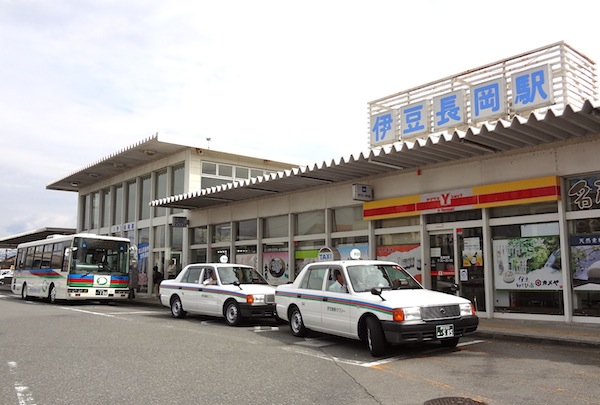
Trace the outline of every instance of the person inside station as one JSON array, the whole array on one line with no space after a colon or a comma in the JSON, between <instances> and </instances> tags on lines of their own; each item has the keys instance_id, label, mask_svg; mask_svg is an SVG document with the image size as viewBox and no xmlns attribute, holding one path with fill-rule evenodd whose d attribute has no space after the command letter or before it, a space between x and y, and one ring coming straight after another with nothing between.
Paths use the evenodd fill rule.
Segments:
<instances>
[{"instance_id":1,"label":"person inside station","mask_svg":"<svg viewBox=\"0 0 600 405\"><path fill-rule=\"evenodd\" d=\"M331 286L327 289L332 292L339 292L343 293L347 292L347 289L345 285L343 276L340 271L341 270L335 269L333 270L333 274L335 281L330 285Z\"/></svg>"}]
</instances>

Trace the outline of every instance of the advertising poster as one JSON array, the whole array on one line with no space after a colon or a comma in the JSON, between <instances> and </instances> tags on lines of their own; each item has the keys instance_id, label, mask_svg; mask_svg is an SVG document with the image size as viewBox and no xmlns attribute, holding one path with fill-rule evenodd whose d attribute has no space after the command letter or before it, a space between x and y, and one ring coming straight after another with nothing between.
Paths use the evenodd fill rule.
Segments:
<instances>
[{"instance_id":1,"label":"advertising poster","mask_svg":"<svg viewBox=\"0 0 600 405\"><path fill-rule=\"evenodd\" d=\"M391 261L399 264L413 276L417 281L421 282L421 248L420 244L408 244L404 245L377 246L377 259L380 260Z\"/></svg>"},{"instance_id":2,"label":"advertising poster","mask_svg":"<svg viewBox=\"0 0 600 405\"><path fill-rule=\"evenodd\" d=\"M137 281L133 280L132 284L137 287L139 292L146 292L148 285L148 271L149 249L149 243L139 243L138 246L138 258L137 256L138 264L138 268Z\"/></svg>"},{"instance_id":3,"label":"advertising poster","mask_svg":"<svg viewBox=\"0 0 600 405\"><path fill-rule=\"evenodd\" d=\"M494 264L495 289L524 290L559 290L563 289L562 280L559 244L559 236L542 236L538 237L530 237L493 240Z\"/></svg>"},{"instance_id":4,"label":"advertising poster","mask_svg":"<svg viewBox=\"0 0 600 405\"><path fill-rule=\"evenodd\" d=\"M598 235L574 236L570 237L571 263L571 268L574 269L573 280L573 286L575 290L582 291L600 291L600 234Z\"/></svg>"},{"instance_id":5,"label":"advertising poster","mask_svg":"<svg viewBox=\"0 0 600 405\"><path fill-rule=\"evenodd\" d=\"M256 253L243 253L241 254L236 254L236 263L250 266L256 269L257 269L258 263L258 258Z\"/></svg>"},{"instance_id":6,"label":"advertising poster","mask_svg":"<svg viewBox=\"0 0 600 405\"><path fill-rule=\"evenodd\" d=\"M289 267L287 262L288 252L265 252L263 255L264 275L270 285L279 285L288 283L290 280Z\"/></svg>"},{"instance_id":7,"label":"advertising poster","mask_svg":"<svg viewBox=\"0 0 600 405\"><path fill-rule=\"evenodd\" d=\"M462 266L468 267L469 266L483 266L483 258L481 246L480 239L479 237L473 237L469 238L464 238L464 247L462 253Z\"/></svg>"}]
</instances>

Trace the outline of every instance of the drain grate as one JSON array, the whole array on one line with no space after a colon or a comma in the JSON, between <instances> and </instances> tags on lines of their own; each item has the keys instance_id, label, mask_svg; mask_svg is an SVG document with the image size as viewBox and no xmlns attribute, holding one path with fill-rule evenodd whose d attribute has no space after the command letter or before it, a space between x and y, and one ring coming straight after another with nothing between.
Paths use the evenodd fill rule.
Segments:
<instances>
[{"instance_id":1,"label":"drain grate","mask_svg":"<svg viewBox=\"0 0 600 405\"><path fill-rule=\"evenodd\" d=\"M426 401L423 405L487 405L483 402L479 401L469 398L459 397L446 397L442 398L438 398Z\"/></svg>"}]
</instances>

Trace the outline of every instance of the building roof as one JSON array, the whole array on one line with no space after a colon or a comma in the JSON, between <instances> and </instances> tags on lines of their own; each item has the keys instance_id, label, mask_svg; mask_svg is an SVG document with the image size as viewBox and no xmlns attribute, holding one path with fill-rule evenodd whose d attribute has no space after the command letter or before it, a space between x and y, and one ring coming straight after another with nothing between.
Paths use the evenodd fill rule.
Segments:
<instances>
[{"instance_id":1,"label":"building roof","mask_svg":"<svg viewBox=\"0 0 600 405\"><path fill-rule=\"evenodd\" d=\"M73 228L62 228L46 227L40 229L28 231L0 238L0 248L10 249L14 249L21 243L35 241L45 239L51 235L66 235L75 234L76 230Z\"/></svg>"},{"instance_id":2,"label":"building roof","mask_svg":"<svg viewBox=\"0 0 600 405\"><path fill-rule=\"evenodd\" d=\"M542 113L532 113L526 118L516 115L511 121L503 120L483 124L478 127L471 127L466 131L457 131L432 135L425 139L418 139L413 142L399 142L356 155L270 174L266 176L209 188L194 192L167 197L150 202L150 206L156 206L189 209L203 208L286 192L295 191L319 185L356 181L371 176L406 170L413 170L432 165L452 162L541 146L593 136L600 137L600 108L593 105L590 101L585 101L581 109L575 110L568 104L559 115L550 109Z\"/></svg>"},{"instance_id":3,"label":"building roof","mask_svg":"<svg viewBox=\"0 0 600 405\"><path fill-rule=\"evenodd\" d=\"M181 143L175 142L172 136L156 134L126 147L80 169L59 180L47 185L46 189L53 190L77 192L81 189L108 178L130 171L135 168L163 158L167 156L191 149L198 151L203 151L203 149ZM263 162L269 162L278 167L294 167L292 164L257 158L248 158ZM217 154L221 157L239 158L239 155L209 150L204 151Z\"/></svg>"}]
</instances>

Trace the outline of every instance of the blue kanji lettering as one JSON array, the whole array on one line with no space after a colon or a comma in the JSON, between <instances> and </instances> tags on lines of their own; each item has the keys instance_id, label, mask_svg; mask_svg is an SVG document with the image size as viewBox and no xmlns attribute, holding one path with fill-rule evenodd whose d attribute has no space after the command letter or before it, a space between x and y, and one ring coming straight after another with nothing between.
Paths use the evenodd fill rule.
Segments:
<instances>
[{"instance_id":1,"label":"blue kanji lettering","mask_svg":"<svg viewBox=\"0 0 600 405\"><path fill-rule=\"evenodd\" d=\"M517 76L515 79L516 91L515 100L515 104L528 104L534 102L537 93L544 99L548 98L548 96L544 91L543 86L545 82L544 71L540 70L531 73L531 75L527 75Z\"/></svg>"},{"instance_id":2,"label":"blue kanji lettering","mask_svg":"<svg viewBox=\"0 0 600 405\"><path fill-rule=\"evenodd\" d=\"M421 122L423 118L422 113L423 105L418 105L404 110L404 120L407 125L406 129L403 129L403 134L405 134L425 129L423 123Z\"/></svg>"},{"instance_id":3,"label":"blue kanji lettering","mask_svg":"<svg viewBox=\"0 0 600 405\"><path fill-rule=\"evenodd\" d=\"M372 132L375 133L376 141L380 141L384 139L388 131L392 130L392 125L393 121L391 113L378 116L372 129Z\"/></svg>"},{"instance_id":4,"label":"blue kanji lettering","mask_svg":"<svg viewBox=\"0 0 600 405\"><path fill-rule=\"evenodd\" d=\"M451 119L456 121L460 121L459 110L460 112L460 107L456 105L457 95L451 95L450 96L444 97L440 99L440 110L435 114L440 117L439 122L438 120L437 125L442 125L448 123Z\"/></svg>"},{"instance_id":5,"label":"blue kanji lettering","mask_svg":"<svg viewBox=\"0 0 600 405\"><path fill-rule=\"evenodd\" d=\"M474 110L474 116L476 117L480 115L480 110L492 109L490 110L494 112L499 111L500 107L500 91L498 83L493 83L486 86L479 87L474 90L473 98Z\"/></svg>"}]
</instances>

